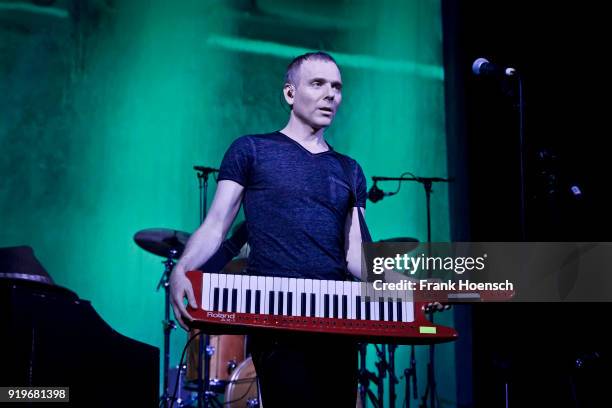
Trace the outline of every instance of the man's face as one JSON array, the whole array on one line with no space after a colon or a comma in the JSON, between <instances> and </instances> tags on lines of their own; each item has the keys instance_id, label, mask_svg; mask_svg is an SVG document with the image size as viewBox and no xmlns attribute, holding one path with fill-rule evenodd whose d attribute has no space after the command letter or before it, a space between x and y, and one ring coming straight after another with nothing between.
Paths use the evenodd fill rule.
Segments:
<instances>
[{"instance_id":1,"label":"man's face","mask_svg":"<svg viewBox=\"0 0 612 408\"><path fill-rule=\"evenodd\" d=\"M329 126L333 120L342 99L342 85L340 72L336 64L330 61L320 60L305 60L299 69L297 86L293 94L293 113L303 122L309 125L314 129L318 129Z\"/></svg>"}]
</instances>

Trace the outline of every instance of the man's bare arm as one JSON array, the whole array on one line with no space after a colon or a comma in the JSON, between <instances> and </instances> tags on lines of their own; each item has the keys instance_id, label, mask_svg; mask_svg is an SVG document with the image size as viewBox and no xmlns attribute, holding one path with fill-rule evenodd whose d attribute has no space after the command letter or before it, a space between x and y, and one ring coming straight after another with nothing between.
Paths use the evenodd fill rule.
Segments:
<instances>
[{"instance_id":1,"label":"man's bare arm","mask_svg":"<svg viewBox=\"0 0 612 408\"><path fill-rule=\"evenodd\" d=\"M365 210L360 207L353 207L353 211L347 215L345 230L345 246L346 258L349 272L358 279L362 281L361 270L361 249L362 239L359 220L357 210L360 209L365 219ZM384 275L381 275L381 280L384 276L384 282L396 283L405 280L414 280L413 278L390 269L385 269Z\"/></svg>"},{"instance_id":2,"label":"man's bare arm","mask_svg":"<svg viewBox=\"0 0 612 408\"><path fill-rule=\"evenodd\" d=\"M221 180L218 184L214 198L207 216L203 223L192 235L187 243L186 247L170 278L170 293L172 307L174 311L175 318L184 329L188 329L182 318L192 319L182 301L186 296L191 307L197 307L191 284L184 273L197 268L208 260L217 250L220 246L240 207L244 189L240 184L230 180Z\"/></svg>"},{"instance_id":3,"label":"man's bare arm","mask_svg":"<svg viewBox=\"0 0 612 408\"><path fill-rule=\"evenodd\" d=\"M345 226L345 251L348 271L359 280L361 280L361 246L362 240L359 219L357 211L361 211L365 218L365 209L361 207L353 207L351 212L347 216Z\"/></svg>"}]
</instances>

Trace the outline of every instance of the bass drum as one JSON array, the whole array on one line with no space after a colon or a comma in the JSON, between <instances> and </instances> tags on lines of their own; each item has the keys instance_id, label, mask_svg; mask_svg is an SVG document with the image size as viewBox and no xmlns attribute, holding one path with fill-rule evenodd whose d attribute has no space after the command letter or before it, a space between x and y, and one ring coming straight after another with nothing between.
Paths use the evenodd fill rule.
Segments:
<instances>
[{"instance_id":1,"label":"bass drum","mask_svg":"<svg viewBox=\"0 0 612 408\"><path fill-rule=\"evenodd\" d=\"M219 384L223 387L230 378L232 373L245 358L245 342L246 336L242 335L211 335L209 345L213 347L214 351L210 359L210 375L211 383L215 383ZM188 348L187 367L185 375L186 384L197 386L198 373L199 336L189 344ZM196 333L196 329L190 332L190 337Z\"/></svg>"},{"instance_id":2,"label":"bass drum","mask_svg":"<svg viewBox=\"0 0 612 408\"><path fill-rule=\"evenodd\" d=\"M225 394L225 399L224 406L232 408L260 408L258 397L258 386L255 368L250 356L234 370L226 387Z\"/></svg>"}]
</instances>

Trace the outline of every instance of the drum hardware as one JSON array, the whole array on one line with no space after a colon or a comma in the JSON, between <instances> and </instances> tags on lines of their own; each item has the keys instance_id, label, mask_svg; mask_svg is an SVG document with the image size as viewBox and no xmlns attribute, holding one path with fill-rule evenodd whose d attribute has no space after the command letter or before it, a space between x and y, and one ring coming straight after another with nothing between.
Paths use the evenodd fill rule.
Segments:
<instances>
[{"instance_id":1,"label":"drum hardware","mask_svg":"<svg viewBox=\"0 0 612 408\"><path fill-rule=\"evenodd\" d=\"M413 399L418 399L417 378L416 362L415 355L415 351L414 347L411 347L410 367L405 369L401 378L405 379L405 392L406 408L410 408L410 404L411 394ZM412 387L412 395L411 392L411 385Z\"/></svg>"},{"instance_id":2,"label":"drum hardware","mask_svg":"<svg viewBox=\"0 0 612 408\"><path fill-rule=\"evenodd\" d=\"M251 357L248 357L237 366L230 378L226 389L224 405L230 408L257 408L260 406L258 396L258 384L254 365Z\"/></svg>"},{"instance_id":3,"label":"drum hardware","mask_svg":"<svg viewBox=\"0 0 612 408\"><path fill-rule=\"evenodd\" d=\"M367 407L366 401L369 397L372 407L377 408L382 407L382 400L379 399L370 388L370 382L376 384L379 390L379 395L383 387L382 380L378 378L378 376L366 368L366 357L368 344L362 342L359 346L359 370L358 374L359 392L359 401L362 407Z\"/></svg>"},{"instance_id":4,"label":"drum hardware","mask_svg":"<svg viewBox=\"0 0 612 408\"><path fill-rule=\"evenodd\" d=\"M259 400L255 398L256 399L248 399L246 402L246 407L249 408L258 408L259 406Z\"/></svg>"},{"instance_id":5,"label":"drum hardware","mask_svg":"<svg viewBox=\"0 0 612 408\"><path fill-rule=\"evenodd\" d=\"M197 404L198 408L208 408L210 403L220 405L216 398L216 394L211 390L210 379L210 362L209 345L210 335L199 335L198 342L198 366L197 373L198 395ZM203 166L192 166L197 173L199 192L199 205L200 225L202 225L207 215L207 201L208 179L210 174L218 173L219 169Z\"/></svg>"},{"instance_id":6,"label":"drum hardware","mask_svg":"<svg viewBox=\"0 0 612 408\"><path fill-rule=\"evenodd\" d=\"M454 181L452 178L428 177L418 177L409 172L405 172L399 177L384 177L372 176L374 184L381 181L397 181L401 184L402 181L408 181L417 182L423 185L425 194L426 204L427 230L427 248L428 256L431 256L431 198L433 183L448 183ZM437 394L435 376L435 347L433 343L429 347L429 360L427 368L427 383L425 392L422 398L422 405L426 406L427 399L429 399L429 408L435 408L437 405ZM433 324L434 310L433 308L429 313L429 319ZM414 345L411 345L411 354L414 354ZM431 271L429 271L427 279L431 278ZM412 177L403 177L407 175ZM379 201L375 199L373 202Z\"/></svg>"},{"instance_id":7,"label":"drum hardware","mask_svg":"<svg viewBox=\"0 0 612 408\"><path fill-rule=\"evenodd\" d=\"M168 385L170 350L170 335L172 330L176 328L176 323L170 319L170 305L169 282L170 275L176 263L175 261L182 253L190 234L175 230L160 228L140 230L134 236L134 240L137 245L148 252L167 258L161 263L165 266L156 290L158 291L163 286L165 294L164 301L164 318L162 321L162 326L164 334L164 339L163 382L163 393L160 399L162 407L168 407L170 400L170 395Z\"/></svg>"}]
</instances>

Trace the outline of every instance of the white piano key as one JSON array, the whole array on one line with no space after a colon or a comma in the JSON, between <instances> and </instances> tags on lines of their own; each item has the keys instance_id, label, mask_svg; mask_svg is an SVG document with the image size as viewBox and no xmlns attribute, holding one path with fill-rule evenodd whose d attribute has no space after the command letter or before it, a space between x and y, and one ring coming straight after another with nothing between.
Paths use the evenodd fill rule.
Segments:
<instances>
[{"instance_id":1,"label":"white piano key","mask_svg":"<svg viewBox=\"0 0 612 408\"><path fill-rule=\"evenodd\" d=\"M234 276L236 275L231 274L227 274L226 277L226 286L228 290L227 311L231 313L232 307L233 296L234 280Z\"/></svg>"},{"instance_id":2,"label":"white piano key","mask_svg":"<svg viewBox=\"0 0 612 408\"><path fill-rule=\"evenodd\" d=\"M343 293L344 295L343 287L343 283L345 282L340 281L336 281L335 284L335 289L334 294L338 296L338 309L337 314L339 319L342 319L344 314L343 309Z\"/></svg>"},{"instance_id":3,"label":"white piano key","mask_svg":"<svg viewBox=\"0 0 612 408\"><path fill-rule=\"evenodd\" d=\"M261 294L264 299L264 309L260 312L263 314L269 314L269 292L274 290L274 278L272 277L265 277L265 291Z\"/></svg>"},{"instance_id":4,"label":"white piano key","mask_svg":"<svg viewBox=\"0 0 612 408\"><path fill-rule=\"evenodd\" d=\"M318 291L316 291L315 289L315 293L318 292L317 299L318 303L319 303L319 307L317 307L318 311L318 317L325 317L325 296L328 292L327 288L328 284L328 280L318 280L320 281L315 280L313 283L313 290L318 282Z\"/></svg>"},{"instance_id":5,"label":"white piano key","mask_svg":"<svg viewBox=\"0 0 612 408\"><path fill-rule=\"evenodd\" d=\"M282 315L282 310L280 313L278 312L279 302L279 292L281 291L282 279L281 277L274 277L273 280L273 285L274 307L273 314Z\"/></svg>"},{"instance_id":6,"label":"white piano key","mask_svg":"<svg viewBox=\"0 0 612 408\"><path fill-rule=\"evenodd\" d=\"M288 306L287 308L288 303L289 283L289 278L284 277L282 278L281 279L281 285L280 290L283 294L283 302L282 315L287 316Z\"/></svg>"},{"instance_id":7,"label":"white piano key","mask_svg":"<svg viewBox=\"0 0 612 408\"><path fill-rule=\"evenodd\" d=\"M297 279L296 286L297 291L297 295L295 296L296 300L296 305L297 307L295 313L296 316L300 316L302 315L301 310L302 312L302 293L306 294L305 283L305 279ZM304 315L307 316L307 313Z\"/></svg>"},{"instance_id":8,"label":"white piano key","mask_svg":"<svg viewBox=\"0 0 612 408\"><path fill-rule=\"evenodd\" d=\"M250 288L250 277L247 275L242 275L241 278L241 283L240 300L238 309L240 313L245 313L246 311L246 296L247 290L251 289ZM252 293L251 296L252 298Z\"/></svg>"},{"instance_id":9,"label":"white piano key","mask_svg":"<svg viewBox=\"0 0 612 408\"><path fill-rule=\"evenodd\" d=\"M211 310L210 307L210 298L211 282L211 278L210 274L204 272L203 276L202 291L201 306L203 310Z\"/></svg>"},{"instance_id":10,"label":"white piano key","mask_svg":"<svg viewBox=\"0 0 612 408\"><path fill-rule=\"evenodd\" d=\"M402 291L402 318L402 322L414 322L414 315L412 298L412 294L407 291Z\"/></svg>"},{"instance_id":11,"label":"white piano key","mask_svg":"<svg viewBox=\"0 0 612 408\"><path fill-rule=\"evenodd\" d=\"M394 299L396 299L397 295L397 291L386 291L388 292L386 296L386 305L387 315L388 321L393 322L397 321L397 319ZM389 310L389 305L391 305L391 310ZM388 313L391 312L390 314Z\"/></svg>"},{"instance_id":12,"label":"white piano key","mask_svg":"<svg viewBox=\"0 0 612 408\"><path fill-rule=\"evenodd\" d=\"M306 316L308 317L310 316L311 304L311 296L314 292L314 281L311 279L305 279L305 283L306 303Z\"/></svg>"},{"instance_id":13,"label":"white piano key","mask_svg":"<svg viewBox=\"0 0 612 408\"><path fill-rule=\"evenodd\" d=\"M407 292L406 295L406 299L405 320L407 322L414 322L414 307L413 296L412 292Z\"/></svg>"},{"instance_id":14,"label":"white piano key","mask_svg":"<svg viewBox=\"0 0 612 408\"><path fill-rule=\"evenodd\" d=\"M210 311L214 310L214 289L218 289L219 287L219 274L211 274L211 279L210 300ZM220 293L219 295L219 303L220 301Z\"/></svg>"},{"instance_id":15,"label":"white piano key","mask_svg":"<svg viewBox=\"0 0 612 408\"><path fill-rule=\"evenodd\" d=\"M256 276L249 276L249 287L251 290L250 311L251 315L255 313L255 303L256 291L258 288L258 277ZM246 304L245 306L245 311L246 309Z\"/></svg>"},{"instance_id":16,"label":"white piano key","mask_svg":"<svg viewBox=\"0 0 612 408\"><path fill-rule=\"evenodd\" d=\"M352 319L357 319L357 313L358 315L357 308L359 306L359 311L360 319L363 319L363 305L361 301L357 307L356 303L357 297L359 296L361 297L361 282L351 282L352 308Z\"/></svg>"},{"instance_id":17,"label":"white piano key","mask_svg":"<svg viewBox=\"0 0 612 408\"><path fill-rule=\"evenodd\" d=\"M265 314L266 294L266 282L267 278L263 277L257 277L257 290L260 294L259 302L257 304L257 293L258 292L254 293L254 298L256 303L254 304L253 313L255 313L259 308L259 314Z\"/></svg>"},{"instance_id":18,"label":"white piano key","mask_svg":"<svg viewBox=\"0 0 612 408\"><path fill-rule=\"evenodd\" d=\"M347 299L347 319L354 319L354 305L355 301L353 297L352 296L352 282L348 281L347 282L343 282L343 295L346 295Z\"/></svg>"},{"instance_id":19,"label":"white piano key","mask_svg":"<svg viewBox=\"0 0 612 408\"><path fill-rule=\"evenodd\" d=\"M369 308L370 312L370 320L374 321L378 320L377 315L378 317L378 309L376 299L377 301L377 291L375 291L372 287L368 287L367 291L369 299L370 299Z\"/></svg>"},{"instance_id":20,"label":"white piano key","mask_svg":"<svg viewBox=\"0 0 612 408\"><path fill-rule=\"evenodd\" d=\"M226 274L219 274L219 283L220 293L224 292L221 290L226 288L227 276ZM222 298L220 298L220 303L223 303L221 302Z\"/></svg>"},{"instance_id":21,"label":"white piano key","mask_svg":"<svg viewBox=\"0 0 612 408\"><path fill-rule=\"evenodd\" d=\"M377 290L374 294L375 303L374 312L374 320L376 320L380 321L384 320L384 312L381 317L380 311L380 307L381 299L380 294ZM383 310L384 311L384 307Z\"/></svg>"},{"instance_id":22,"label":"white piano key","mask_svg":"<svg viewBox=\"0 0 612 408\"><path fill-rule=\"evenodd\" d=\"M294 316L298 315L297 302L298 295L297 286L297 279L290 279L288 283L288 292L293 294L292 295L291 310L291 314L287 313L289 315ZM289 312L289 308L288 307L287 312Z\"/></svg>"},{"instance_id":23,"label":"white piano key","mask_svg":"<svg viewBox=\"0 0 612 408\"><path fill-rule=\"evenodd\" d=\"M309 287L309 280L310 282L310 290L307 295L307 316L311 316L311 306L312 294L314 294L315 303L314 308L315 313L313 317L320 317L319 312L320 300L319 302L320 288L320 280L315 280L307 279L306 284L307 290Z\"/></svg>"}]
</instances>

